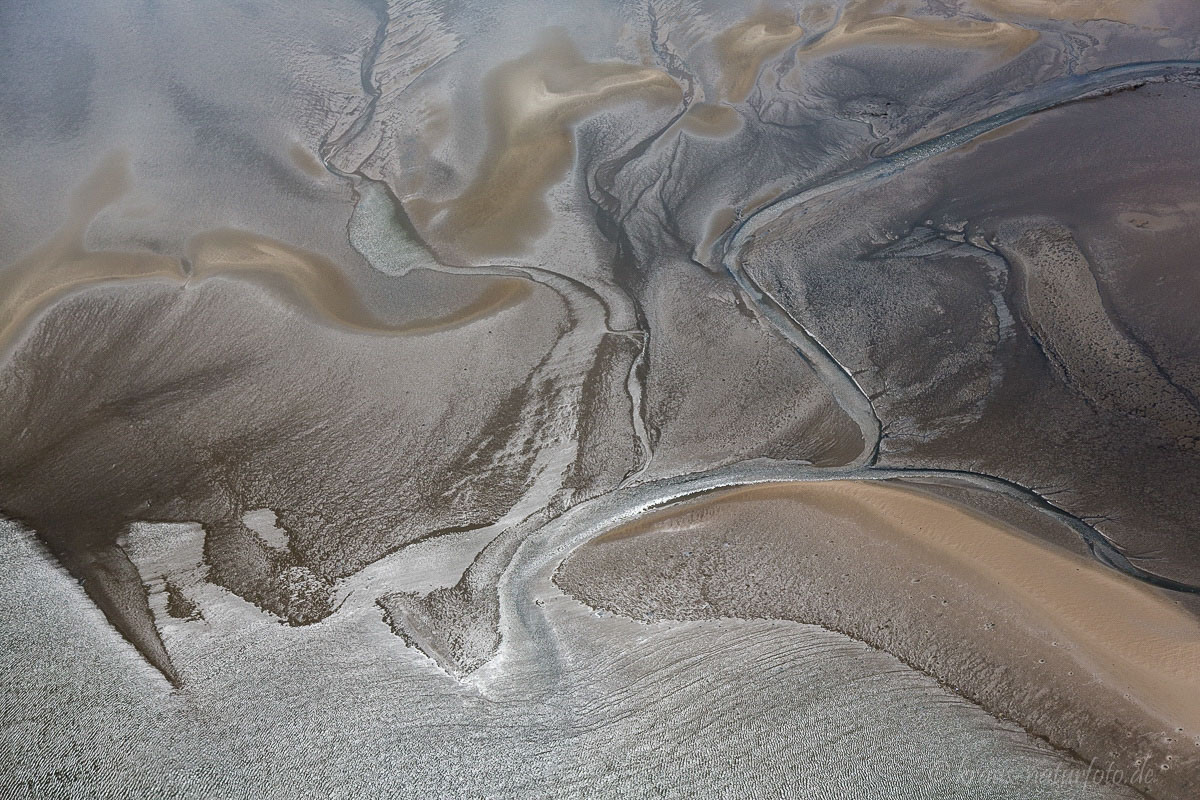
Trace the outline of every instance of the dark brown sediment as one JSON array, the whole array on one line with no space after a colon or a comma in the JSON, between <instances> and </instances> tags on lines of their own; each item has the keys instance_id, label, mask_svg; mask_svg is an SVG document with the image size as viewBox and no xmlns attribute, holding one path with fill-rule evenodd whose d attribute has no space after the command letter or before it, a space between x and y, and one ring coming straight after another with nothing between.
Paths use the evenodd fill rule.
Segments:
<instances>
[{"instance_id":1,"label":"dark brown sediment","mask_svg":"<svg viewBox=\"0 0 1200 800\"><path fill-rule=\"evenodd\" d=\"M1037 32L1006 21L992 21L957 17L948 19L914 14L910 11L888 12L886 0L860 0L847 5L838 21L811 44L804 48L805 52L815 54L861 45L882 44L995 50L1008 58L1017 55L1038 40Z\"/></svg>"},{"instance_id":2,"label":"dark brown sediment","mask_svg":"<svg viewBox=\"0 0 1200 800\"><path fill-rule=\"evenodd\" d=\"M89 250L84 245L85 234L94 217L133 186L127 155L119 151L109 155L80 186L72 199L69 217L54 238L0 272L0 347L9 346L33 318L63 296L92 285L134 280L163 279L191 283L223 275L263 285L330 322L369 333L420 335L447 330L487 317L529 297L529 283L519 278L480 276L471 280L479 289L475 297L445 315L392 322L382 320L366 307L343 270L323 256L244 230L224 229L199 233L190 239L184 261L152 252Z\"/></svg>"}]
</instances>

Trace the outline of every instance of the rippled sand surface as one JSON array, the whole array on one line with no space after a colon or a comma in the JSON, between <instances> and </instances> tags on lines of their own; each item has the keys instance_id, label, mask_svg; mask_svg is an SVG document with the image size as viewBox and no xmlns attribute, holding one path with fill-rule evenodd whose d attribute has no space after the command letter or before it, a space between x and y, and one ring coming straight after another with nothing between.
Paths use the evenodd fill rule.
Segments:
<instances>
[{"instance_id":1,"label":"rippled sand surface","mask_svg":"<svg viewBox=\"0 0 1200 800\"><path fill-rule=\"evenodd\" d=\"M1195 771L1195 742L1200 736L1200 620L1169 593L1127 578L1087 557L1035 538L965 506L917 492L910 483L836 481L762 485L716 492L639 518L592 540L557 575L558 584L592 604L644 619L660 615L678 618L788 618L839 630L892 652L1009 717L1023 720L1043 737L1067 741L1089 756L1123 751L1122 770Z\"/></svg>"},{"instance_id":2,"label":"rippled sand surface","mask_svg":"<svg viewBox=\"0 0 1200 800\"><path fill-rule=\"evenodd\" d=\"M1184 0L866 0L481 2L256 0L242 3L45 2L0 4L0 676L0 797L613 797L996 798L1193 797L1200 782L1200 551L1193 520L1200 479L1200 283L1193 256L1200 246L1200 10Z\"/></svg>"}]
</instances>

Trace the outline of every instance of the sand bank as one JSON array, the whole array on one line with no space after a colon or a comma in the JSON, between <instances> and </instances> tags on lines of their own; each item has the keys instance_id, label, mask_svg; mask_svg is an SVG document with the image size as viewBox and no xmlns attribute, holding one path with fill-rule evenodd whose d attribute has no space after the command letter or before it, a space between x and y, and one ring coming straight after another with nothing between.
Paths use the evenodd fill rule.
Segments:
<instances>
[{"instance_id":1,"label":"sand bank","mask_svg":"<svg viewBox=\"0 0 1200 800\"><path fill-rule=\"evenodd\" d=\"M833 481L821 483L780 483L716 492L654 513L608 533L582 548L559 570L559 585L590 604L641 618L763 617L796 619L839 630L893 653L1002 716L1009 717L1061 747L1139 775L1142 787L1168 795L1200 774L1200 621L1167 592L1140 584L1077 553L1046 542L958 504L894 482Z\"/></svg>"}]
</instances>

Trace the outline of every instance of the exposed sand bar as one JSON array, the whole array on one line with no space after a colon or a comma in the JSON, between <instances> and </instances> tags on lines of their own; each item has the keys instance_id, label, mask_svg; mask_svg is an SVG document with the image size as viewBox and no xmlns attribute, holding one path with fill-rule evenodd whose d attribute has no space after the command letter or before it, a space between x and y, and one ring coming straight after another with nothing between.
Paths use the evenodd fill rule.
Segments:
<instances>
[{"instance_id":1,"label":"exposed sand bar","mask_svg":"<svg viewBox=\"0 0 1200 800\"><path fill-rule=\"evenodd\" d=\"M832 480L827 482L781 482L721 490L670 506L613 529L577 551L558 573L559 585L587 602L633 616L789 618L837 629L890 652L946 682L995 713L1014 718L1035 733L1088 759L1113 762L1131 774L1140 767L1145 786L1170 786L1200 774L1200 621L1169 592L1135 581L1084 556L1053 545L958 504L894 482Z\"/></svg>"},{"instance_id":2,"label":"exposed sand bar","mask_svg":"<svg viewBox=\"0 0 1200 800\"><path fill-rule=\"evenodd\" d=\"M911 16L887 12L884 0L861 0L847 6L838 22L817 40L802 50L808 53L822 53L853 46L879 44L940 46L956 48L992 49L1012 57L1038 40L1038 32L1008 22Z\"/></svg>"},{"instance_id":3,"label":"exposed sand bar","mask_svg":"<svg viewBox=\"0 0 1200 800\"><path fill-rule=\"evenodd\" d=\"M1137 13L1148 5L1145 0L973 0L974 5L990 13L1001 15L1021 15L1033 17L1041 17L1058 20L1081 20L1105 19L1123 22L1129 22Z\"/></svg>"}]
</instances>

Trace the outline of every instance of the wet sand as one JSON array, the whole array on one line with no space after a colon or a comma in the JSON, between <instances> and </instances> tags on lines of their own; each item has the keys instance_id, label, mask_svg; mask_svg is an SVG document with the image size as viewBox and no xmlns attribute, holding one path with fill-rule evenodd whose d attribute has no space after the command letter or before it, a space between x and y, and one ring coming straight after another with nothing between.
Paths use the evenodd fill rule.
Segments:
<instances>
[{"instance_id":1,"label":"wet sand","mask_svg":"<svg viewBox=\"0 0 1200 800\"><path fill-rule=\"evenodd\" d=\"M520 303L532 294L530 282L521 278L481 276L473 279L479 288L476 298L443 316L412 319L390 323L380 320L363 306L356 292L336 265L319 256L245 231L224 230L207 232L191 239L188 252L190 278L198 280L219 276L229 276L269 286L298 304L314 309L320 317L352 330L393 335L421 335L452 330L456 327L478 321Z\"/></svg>"},{"instance_id":2,"label":"wet sand","mask_svg":"<svg viewBox=\"0 0 1200 800\"><path fill-rule=\"evenodd\" d=\"M110 280L163 277L182 279L182 271L176 259L152 253L112 253L88 251L84 245L84 237L88 227L96 215L131 186L127 155L117 152L107 157L77 190L70 203L68 217L53 238L26 256L0 270L0 352L4 351L28 320L53 303L55 299L81 286Z\"/></svg>"},{"instance_id":3,"label":"wet sand","mask_svg":"<svg viewBox=\"0 0 1200 800\"><path fill-rule=\"evenodd\" d=\"M716 0L333 4L301 0L211 6L49 1L0 8L0 463L0 543L0 669L10 701L0 719L1 793L77 794L498 796L779 796L900 800L1130 797L1132 785L1164 800L1191 800L1197 772L1199 558L1192 522L1200 419L1194 262L1199 9L1184 0L845 0L732 4Z\"/></svg>"},{"instance_id":4,"label":"wet sand","mask_svg":"<svg viewBox=\"0 0 1200 800\"><path fill-rule=\"evenodd\" d=\"M347 448L346 426L362 414L382 416L359 433L379 446L381 429L394 437L445 424L439 404L414 402L402 368L420 368L423 382L475 380L446 356L462 352L463 340L504 338L503 313L524 306L518 338L526 348L541 335L561 336L554 295L523 277L482 275L463 278L446 299L419 294L427 269L387 279L391 290L417 288L418 308L438 315L383 319L367 308L343 268L320 255L246 231L227 229L195 234L180 259L141 251L88 250L83 240L96 216L137 185L124 152L107 157L72 196L69 218L52 240L0 273L0 287L11 288L0 319L0 342L11 347L0 385L11 413L0 419L12 445L0 461L0 498L6 514L32 524L119 631L173 683L180 680L148 609L146 591L120 540L128 525L147 519L195 520L206 525L205 552L215 580L292 624L311 624L331 612L330 575L358 546L328 549L326 541L304 542L304 532L329 524L329 511L300 514L295 500L251 503L281 509L290 538L282 549L257 540L238 510L259 491L292 493L301 473L321 482L335 476L310 473L302 464L336 452L353 461L365 453ZM417 466L387 455L375 473L407 473L402 489L378 495L372 522L352 529L377 556L408 540L464 525L450 500L426 522L399 529L396 514L413 522L431 507L401 499L434 476L457 441L483 436L467 449L481 455L505 450L505 430L459 410L454 431L440 433L441 451ZM472 390L485 418L502 408L521 374L539 363L512 347L488 368L513 368L490 388ZM507 485L494 478L467 515L484 515L467 526L480 527L502 514L524 476ZM241 464L298 445L292 455L231 479L225 472L230 447ZM482 498L498 491L507 496L495 507ZM539 325L532 306L551 312ZM419 492L443 494L436 481ZM321 492L299 491L319 505ZM376 409L361 407L376 390ZM530 460L517 457L513 465L519 472ZM54 493L36 487L61 482ZM297 381L312 383L296 396Z\"/></svg>"},{"instance_id":5,"label":"wet sand","mask_svg":"<svg viewBox=\"0 0 1200 800\"><path fill-rule=\"evenodd\" d=\"M484 82L489 145L470 185L447 205L434 204L425 211L442 244L471 258L520 253L528 242L546 231L551 215L543 196L549 186L563 179L575 155L572 123L609 105L638 100L654 105L672 105L680 99L679 88L664 71L615 62L590 63L584 60L564 32L552 29L543 36L540 45L527 55L497 68Z\"/></svg>"},{"instance_id":6,"label":"wet sand","mask_svg":"<svg viewBox=\"0 0 1200 800\"><path fill-rule=\"evenodd\" d=\"M991 13L1003 15L1021 15L1059 20L1111 20L1130 23L1140 12L1155 4L1142 0L972 0L973 5Z\"/></svg>"},{"instance_id":7,"label":"wet sand","mask_svg":"<svg viewBox=\"0 0 1200 800\"><path fill-rule=\"evenodd\" d=\"M1022 284L1029 322L1043 349L1054 364L1092 404L1124 415L1153 420L1174 435L1180 447L1200 446L1200 409L1195 408L1185 389L1172 382L1147 353L1107 311L1095 277L1095 271L1069 231L1057 226L1041 227L1038 220L1022 219L1006 226L996 245L1014 268Z\"/></svg>"},{"instance_id":8,"label":"wet sand","mask_svg":"<svg viewBox=\"0 0 1200 800\"><path fill-rule=\"evenodd\" d=\"M734 109L728 106L706 103L693 103L680 120L680 126L688 132L700 136L723 137L731 135L737 131L741 123L740 117Z\"/></svg>"},{"instance_id":9,"label":"wet sand","mask_svg":"<svg viewBox=\"0 0 1200 800\"><path fill-rule=\"evenodd\" d=\"M1120 222L1129 209L1151 206L1154 194L1186 200L1183 185L1192 183L1194 139L1173 126L1196 109L1188 64L1137 65L1135 69L1180 71L1160 88L1122 91L1037 114L1028 125L1013 127L1008 111L991 118L1007 133L959 152L953 145L998 129L985 123L896 154L886 163L766 208L758 217L774 215L778 223L745 226L738 236L755 244L742 252L752 278L770 286L773 298L786 298L787 311L851 374L882 423L881 465L947 467L991 474L1033 489L1080 518L1089 520L1145 570L1187 584L1196 583L1189 511L1197 467L1190 450L1196 434L1195 373L1190 370L1196 326L1177 314L1171 295L1190 296L1185 252L1191 237L1184 227L1134 240L1134 229ZM1018 253L1011 245L1028 233L1033 216L1070 230L1078 253L1067 260ZM1022 264L1035 270L1036 309L1057 306L1046 328L1028 302ZM1168 167L1139 144L1157 140L1178 159ZM1103 143L1083 151L1073 145L1081 131L1104 131ZM1121 88L1132 69L1110 72ZM1075 94L1088 88L1071 80L1063 88ZM1077 365L1069 372L1055 362L1064 356ZM945 157L923 161L946 144ZM1174 279L1175 293L1158 289ZM1136 266L1143 280L1127 279Z\"/></svg>"},{"instance_id":10,"label":"wet sand","mask_svg":"<svg viewBox=\"0 0 1200 800\"><path fill-rule=\"evenodd\" d=\"M717 36L714 42L721 69L720 94L725 101L736 103L745 100L751 91L764 63L797 42L804 35L804 31L790 14L782 11L765 10L750 17Z\"/></svg>"},{"instance_id":11,"label":"wet sand","mask_svg":"<svg viewBox=\"0 0 1200 800\"><path fill-rule=\"evenodd\" d=\"M367 309L342 269L324 257L248 231L232 229L214 230L197 234L188 241L186 256L180 259L151 252L88 250L83 241L94 218L135 185L126 153L119 151L109 155L76 191L71 200L69 217L53 238L17 262L0 270L0 351L18 337L32 319L62 297L92 285L123 281L167 279L183 285L218 277L231 277L265 286L292 303L312 310L319 319L351 330L390 335L422 335L449 330L479 320L517 304L530 296L530 282L519 278L482 276L472 278L478 287L476 296L445 315L388 322Z\"/></svg>"},{"instance_id":12,"label":"wet sand","mask_svg":"<svg viewBox=\"0 0 1200 800\"><path fill-rule=\"evenodd\" d=\"M719 491L651 513L594 539L565 562L555 579L562 588L592 606L640 618L783 618L819 624L851 635L893 653L990 709L1088 760L1114 761L1127 775L1140 774L1141 786L1169 796L1200 777L1200 619L1168 592L1143 585L1076 553L1037 538L957 504L896 482L831 482L777 484Z\"/></svg>"},{"instance_id":13,"label":"wet sand","mask_svg":"<svg viewBox=\"0 0 1200 800\"><path fill-rule=\"evenodd\" d=\"M885 0L861 0L847 5L837 23L812 44L804 48L804 53L817 54L860 45L941 46L951 48L995 49L1005 56L1011 57L1026 49L1038 39L1038 33L1009 22L887 14Z\"/></svg>"}]
</instances>

